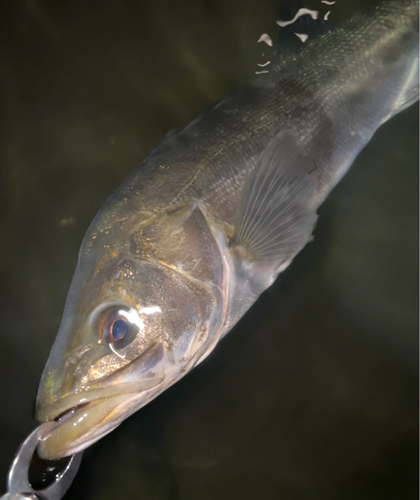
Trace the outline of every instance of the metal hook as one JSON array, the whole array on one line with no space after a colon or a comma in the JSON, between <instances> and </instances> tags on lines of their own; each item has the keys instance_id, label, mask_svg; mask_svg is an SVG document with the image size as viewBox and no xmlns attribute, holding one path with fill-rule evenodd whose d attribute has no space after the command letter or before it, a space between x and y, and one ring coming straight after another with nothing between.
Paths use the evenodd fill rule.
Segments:
<instances>
[{"instance_id":1,"label":"metal hook","mask_svg":"<svg viewBox=\"0 0 420 500\"><path fill-rule=\"evenodd\" d=\"M20 446L16 454L9 471L7 487L8 491L0 500L61 500L64 495L70 486L79 468L82 456L82 453L73 455L64 470L56 476L56 480L46 488L39 490L34 490L31 485L28 478L28 473L31 460L40 440L58 424L55 422L48 422L36 428L23 442Z\"/></svg>"}]
</instances>

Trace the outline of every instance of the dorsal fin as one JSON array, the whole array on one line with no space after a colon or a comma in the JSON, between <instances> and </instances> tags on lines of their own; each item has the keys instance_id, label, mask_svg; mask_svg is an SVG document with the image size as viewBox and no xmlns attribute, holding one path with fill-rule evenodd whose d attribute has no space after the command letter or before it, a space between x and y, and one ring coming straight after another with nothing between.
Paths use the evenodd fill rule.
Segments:
<instances>
[{"instance_id":1,"label":"dorsal fin","mask_svg":"<svg viewBox=\"0 0 420 500\"><path fill-rule=\"evenodd\" d=\"M314 161L306 155L294 132L287 129L274 138L263 153L246 182L232 240L233 247L240 247L242 255L251 262L266 264L275 272L291 260L305 245L310 239L316 220L315 209L311 204L316 187L314 176Z\"/></svg>"}]
</instances>

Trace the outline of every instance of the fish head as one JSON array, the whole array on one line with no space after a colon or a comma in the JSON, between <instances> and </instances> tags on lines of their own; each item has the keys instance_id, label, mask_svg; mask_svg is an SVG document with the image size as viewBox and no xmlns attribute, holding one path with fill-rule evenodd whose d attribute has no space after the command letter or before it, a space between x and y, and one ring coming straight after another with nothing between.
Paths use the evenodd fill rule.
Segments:
<instances>
[{"instance_id":1,"label":"fish head","mask_svg":"<svg viewBox=\"0 0 420 500\"><path fill-rule=\"evenodd\" d=\"M191 243L191 228L197 229L195 224L189 225L189 231L184 224L192 214L191 209L180 223L179 216L158 217L152 223L143 225L140 234L136 224L115 224L108 230L90 230L85 238L68 296L60 328L42 377L37 400L37 418L40 422L59 420L59 425L40 443L39 452L42 458L53 459L70 455L82 450L111 431L130 415L166 389L191 369L204 354L216 333L220 310L216 290L208 281L188 273L189 259L181 247L183 262L177 267L173 263L177 245L174 238L167 244L168 233L162 232L163 227L176 228L176 234L182 236L179 245L186 241ZM158 254L151 252L150 245L157 250Z\"/></svg>"}]
</instances>

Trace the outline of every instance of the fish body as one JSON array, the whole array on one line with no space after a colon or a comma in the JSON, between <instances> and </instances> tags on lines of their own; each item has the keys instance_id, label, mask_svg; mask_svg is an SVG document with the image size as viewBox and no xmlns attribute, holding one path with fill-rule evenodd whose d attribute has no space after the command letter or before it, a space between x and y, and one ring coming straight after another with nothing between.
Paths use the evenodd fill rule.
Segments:
<instances>
[{"instance_id":1,"label":"fish body","mask_svg":"<svg viewBox=\"0 0 420 500\"><path fill-rule=\"evenodd\" d=\"M165 390L202 361L311 238L317 210L380 125L418 99L418 2L411 0L381 2L371 13L357 16L297 49L277 50L267 74L258 76L251 85L231 93L180 131L170 133L114 193L97 214L84 239L65 308L62 323L40 384L37 415L41 422L62 416L62 422L40 446L40 454L49 459L76 453L115 428L120 422Z\"/></svg>"}]
</instances>

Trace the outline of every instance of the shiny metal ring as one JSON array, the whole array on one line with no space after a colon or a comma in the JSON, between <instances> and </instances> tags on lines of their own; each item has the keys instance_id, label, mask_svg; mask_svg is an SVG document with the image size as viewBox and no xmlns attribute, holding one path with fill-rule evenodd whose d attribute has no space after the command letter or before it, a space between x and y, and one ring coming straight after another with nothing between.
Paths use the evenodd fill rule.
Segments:
<instances>
[{"instance_id":1,"label":"shiny metal ring","mask_svg":"<svg viewBox=\"0 0 420 500\"><path fill-rule=\"evenodd\" d=\"M48 422L36 428L23 442L20 446L16 454L9 471L8 480L8 496L11 498L34 497L40 500L61 500L65 493L66 493L78 471L83 453L73 455L64 470L56 476L56 480L51 484L45 488L40 490L34 490L29 482L28 473L30 464L35 451L41 439L58 424L54 422ZM7 495L3 498L8 498Z\"/></svg>"}]
</instances>

